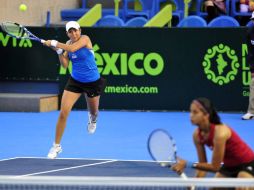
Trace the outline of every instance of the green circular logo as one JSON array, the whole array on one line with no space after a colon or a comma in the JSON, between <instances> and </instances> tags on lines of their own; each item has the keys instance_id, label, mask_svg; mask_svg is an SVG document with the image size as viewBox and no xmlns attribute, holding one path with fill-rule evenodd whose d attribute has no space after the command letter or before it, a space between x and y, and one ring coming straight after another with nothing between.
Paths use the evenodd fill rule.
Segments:
<instances>
[{"instance_id":1,"label":"green circular logo","mask_svg":"<svg viewBox=\"0 0 254 190\"><path fill-rule=\"evenodd\" d=\"M222 85L229 83L229 82L234 80L237 74L240 65L238 61L235 50L230 49L228 46L221 44L217 45L219 46L214 46L210 49L208 49L203 62L202 64L204 68L204 71L207 77L207 79L217 84Z\"/></svg>"}]
</instances>

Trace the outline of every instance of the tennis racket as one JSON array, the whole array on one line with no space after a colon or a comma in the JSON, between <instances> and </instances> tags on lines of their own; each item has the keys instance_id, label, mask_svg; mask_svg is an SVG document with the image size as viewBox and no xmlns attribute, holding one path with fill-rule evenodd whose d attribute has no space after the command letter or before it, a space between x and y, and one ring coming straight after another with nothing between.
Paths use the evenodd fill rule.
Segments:
<instances>
[{"instance_id":1,"label":"tennis racket","mask_svg":"<svg viewBox=\"0 0 254 190\"><path fill-rule=\"evenodd\" d=\"M21 25L17 23L9 22L4 22L0 24L3 31L7 33L10 36L19 39L28 39L36 41L43 43L46 41L44 40L39 38L30 32L28 29Z\"/></svg>"},{"instance_id":2,"label":"tennis racket","mask_svg":"<svg viewBox=\"0 0 254 190\"><path fill-rule=\"evenodd\" d=\"M160 165L165 167L169 167L177 163L177 149L176 144L174 140L170 134L165 130L161 129L160 129L153 130L148 139L147 145L149 153L153 160L154 160L160 164ZM180 176L181 177L186 179L187 177L185 173L181 173Z\"/></svg>"},{"instance_id":3,"label":"tennis racket","mask_svg":"<svg viewBox=\"0 0 254 190\"><path fill-rule=\"evenodd\" d=\"M175 141L171 135L165 130L161 129L157 129L153 131L152 131L148 139L147 145L149 153L153 160L154 160L164 167L169 167L177 163L177 149ZM187 179L187 175L183 172L179 176L184 179ZM195 190L195 186L192 185L192 186L187 189L191 190Z\"/></svg>"}]
</instances>

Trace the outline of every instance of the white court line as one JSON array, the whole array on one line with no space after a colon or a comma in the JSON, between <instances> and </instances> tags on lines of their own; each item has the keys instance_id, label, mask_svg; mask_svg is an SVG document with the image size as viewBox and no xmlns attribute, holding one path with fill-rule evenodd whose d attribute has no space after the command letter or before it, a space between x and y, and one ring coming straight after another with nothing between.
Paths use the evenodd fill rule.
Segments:
<instances>
[{"instance_id":1,"label":"white court line","mask_svg":"<svg viewBox=\"0 0 254 190\"><path fill-rule=\"evenodd\" d=\"M13 178L18 178L23 177L36 175L48 173L60 171L68 170L77 168L86 167L97 165L105 164L108 163L115 162L118 160L111 160L103 162L102 162L90 164L87 164L78 166L63 168L54 170L50 170L41 172L33 173L22 175L16 176Z\"/></svg>"},{"instance_id":2,"label":"white court line","mask_svg":"<svg viewBox=\"0 0 254 190\"><path fill-rule=\"evenodd\" d=\"M91 158L56 158L53 160L82 160L80 161L84 160L88 161L86 160L92 160L90 161L95 160L100 160L98 161L102 160L106 161L107 160L115 160L117 159L107 158L103 159ZM52 160L46 157L16 157L13 159L39 159L48 160Z\"/></svg>"},{"instance_id":3,"label":"white court line","mask_svg":"<svg viewBox=\"0 0 254 190\"><path fill-rule=\"evenodd\" d=\"M108 158L99 159L97 158L57 158L53 160L82 160L80 161L85 160L92 160L90 161L95 160L102 161L113 160L127 162L152 162L156 163L159 161L149 160L126 160L122 159ZM41 159L50 160L49 158L45 157L16 157L12 159Z\"/></svg>"},{"instance_id":4,"label":"white court line","mask_svg":"<svg viewBox=\"0 0 254 190\"><path fill-rule=\"evenodd\" d=\"M14 158L1 159L0 161L6 161L16 159L19 157L12 157Z\"/></svg>"}]
</instances>

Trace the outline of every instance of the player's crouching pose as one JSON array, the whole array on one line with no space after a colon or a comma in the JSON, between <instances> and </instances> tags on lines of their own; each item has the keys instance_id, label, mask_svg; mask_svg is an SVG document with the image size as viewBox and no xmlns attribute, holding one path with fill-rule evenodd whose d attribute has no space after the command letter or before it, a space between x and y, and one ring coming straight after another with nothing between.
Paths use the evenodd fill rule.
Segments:
<instances>
[{"instance_id":1,"label":"player's crouching pose","mask_svg":"<svg viewBox=\"0 0 254 190\"><path fill-rule=\"evenodd\" d=\"M53 145L48 154L48 158L55 159L62 150L60 143L63 134L65 129L68 116L73 106L82 94L85 96L87 104L88 114L88 124L87 128L89 133L94 133L96 129L96 125L98 113L100 96L105 88L105 80L99 74L95 60L92 43L89 37L85 35L81 35L81 29L79 24L75 21L71 21L66 24L66 32L69 39L65 44L59 42L55 40L47 40L44 45L51 47L55 49L59 57L60 62L63 67L67 68L70 60L72 61L72 72L70 77L66 85L62 96L60 112L56 126L55 141Z\"/></svg>"},{"instance_id":2,"label":"player's crouching pose","mask_svg":"<svg viewBox=\"0 0 254 190\"><path fill-rule=\"evenodd\" d=\"M198 159L198 163L193 166L197 169L196 177L204 177L207 171L216 172L215 177L225 177L248 178L254 178L254 153L252 149L243 141L233 129L226 125L221 123L220 117L218 115L210 100L203 98L199 98L192 101L190 108L190 119L192 124L197 126L193 134L193 139L197 152ZM183 171L186 166L186 161L180 160L181 161L172 168L179 173ZM209 147L213 151L212 156L211 163L208 163L206 153L205 146Z\"/></svg>"}]
</instances>

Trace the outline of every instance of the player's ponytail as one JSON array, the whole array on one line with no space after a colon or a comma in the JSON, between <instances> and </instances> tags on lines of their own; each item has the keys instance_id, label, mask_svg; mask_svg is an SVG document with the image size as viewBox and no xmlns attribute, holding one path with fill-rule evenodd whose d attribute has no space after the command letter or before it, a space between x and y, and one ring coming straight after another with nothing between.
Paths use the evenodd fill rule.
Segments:
<instances>
[{"instance_id":1,"label":"player's ponytail","mask_svg":"<svg viewBox=\"0 0 254 190\"><path fill-rule=\"evenodd\" d=\"M203 111L209 114L209 121L214 124L221 124L221 121L219 116L215 108L210 100L206 98L202 97L196 99L193 101L197 101L203 108Z\"/></svg>"}]
</instances>

